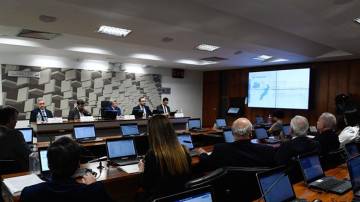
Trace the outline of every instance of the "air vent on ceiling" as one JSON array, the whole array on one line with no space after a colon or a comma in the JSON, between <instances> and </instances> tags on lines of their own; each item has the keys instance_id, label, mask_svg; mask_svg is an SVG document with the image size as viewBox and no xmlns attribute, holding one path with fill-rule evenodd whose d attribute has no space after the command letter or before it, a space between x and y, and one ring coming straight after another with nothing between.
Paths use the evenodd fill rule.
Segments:
<instances>
[{"instance_id":1,"label":"air vent on ceiling","mask_svg":"<svg viewBox=\"0 0 360 202\"><path fill-rule=\"evenodd\" d=\"M200 60L207 61L217 62L225 60L227 60L227 58L218 57L214 56L216 57L209 57L200 59Z\"/></svg>"},{"instance_id":2,"label":"air vent on ceiling","mask_svg":"<svg viewBox=\"0 0 360 202\"><path fill-rule=\"evenodd\" d=\"M17 35L18 37L33 38L37 39L50 40L55 38L57 37L61 35L58 33L54 33L38 31L26 29L22 29Z\"/></svg>"}]
</instances>

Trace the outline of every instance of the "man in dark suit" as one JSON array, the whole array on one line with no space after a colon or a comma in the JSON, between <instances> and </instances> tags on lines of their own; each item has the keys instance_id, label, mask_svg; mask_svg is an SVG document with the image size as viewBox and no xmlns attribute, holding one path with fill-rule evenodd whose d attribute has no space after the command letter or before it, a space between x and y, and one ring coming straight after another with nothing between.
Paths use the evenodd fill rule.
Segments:
<instances>
[{"instance_id":1,"label":"man in dark suit","mask_svg":"<svg viewBox=\"0 0 360 202\"><path fill-rule=\"evenodd\" d=\"M152 113L149 107L147 106L146 105L146 101L145 97L140 97L139 100L139 105L135 106L132 111L132 115L135 115L136 118L146 118L152 115Z\"/></svg>"},{"instance_id":2,"label":"man in dark suit","mask_svg":"<svg viewBox=\"0 0 360 202\"><path fill-rule=\"evenodd\" d=\"M30 150L24 139L23 135L19 131L14 129L17 121L18 112L15 108L9 107L4 108L0 109L0 174L17 172L24 171L28 171L29 165L29 158Z\"/></svg>"},{"instance_id":3,"label":"man in dark suit","mask_svg":"<svg viewBox=\"0 0 360 202\"><path fill-rule=\"evenodd\" d=\"M105 108L105 111L115 111L117 112L117 116L120 116L121 114L121 110L118 106L118 104L116 100L112 100L111 103L111 105Z\"/></svg>"},{"instance_id":4,"label":"man in dark suit","mask_svg":"<svg viewBox=\"0 0 360 202\"><path fill-rule=\"evenodd\" d=\"M233 123L232 128L235 141L232 143L223 143L214 145L213 151L209 156L202 148L195 150L198 152L200 159L200 167L204 170L210 170L222 167L229 166L247 167L262 166L271 166L275 165L274 157L275 153L275 148L265 145L251 143L250 138L252 130L252 124L248 119L244 118L239 118Z\"/></svg>"},{"instance_id":5,"label":"man in dark suit","mask_svg":"<svg viewBox=\"0 0 360 202\"><path fill-rule=\"evenodd\" d=\"M84 106L85 108L85 101L84 101L80 99L81 100L77 100L77 105L74 109L70 111L68 116L68 120L78 120L81 118L79 117L87 116L91 116L91 114L86 110L85 110Z\"/></svg>"},{"instance_id":6,"label":"man in dark suit","mask_svg":"<svg viewBox=\"0 0 360 202\"><path fill-rule=\"evenodd\" d=\"M162 114L169 115L171 111L170 112L170 107L168 105L169 100L168 99L166 96L164 99L163 97L163 103L161 105L157 106L157 108L156 109L159 114Z\"/></svg>"},{"instance_id":7,"label":"man in dark suit","mask_svg":"<svg viewBox=\"0 0 360 202\"><path fill-rule=\"evenodd\" d=\"M37 101L38 108L35 109L31 111L30 120L30 122L36 122L40 120L43 122L46 122L48 118L53 118L53 116L52 112L46 109L45 106L45 102L43 98L39 98Z\"/></svg>"},{"instance_id":8,"label":"man in dark suit","mask_svg":"<svg viewBox=\"0 0 360 202\"><path fill-rule=\"evenodd\" d=\"M71 201L80 201L93 202L102 201L107 202L111 200L104 187L101 182L96 182L95 178L92 174L88 173L79 179L74 179L72 176L79 167L80 163L80 146L73 140L67 137L62 137L54 142L49 146L47 155L48 159L48 165L52 176L50 181L45 182L27 187L22 190L20 198L20 201L25 202L43 202L52 201L56 202Z\"/></svg>"},{"instance_id":9,"label":"man in dark suit","mask_svg":"<svg viewBox=\"0 0 360 202\"><path fill-rule=\"evenodd\" d=\"M322 156L326 156L329 152L338 150L340 145L340 144L338 136L335 132L336 128L336 118L333 114L327 112L323 113L322 113L317 122L317 128L318 134L314 139L314 140L319 142L321 150L321 154Z\"/></svg>"},{"instance_id":10,"label":"man in dark suit","mask_svg":"<svg viewBox=\"0 0 360 202\"><path fill-rule=\"evenodd\" d=\"M289 161L289 160L302 154L318 152L320 151L320 147L318 142L311 139L307 137L307 133L309 128L309 124L307 119L305 117L296 115L298 116L293 117L290 124L291 129L291 133L293 137L290 141L283 143L279 148L275 156L275 160L279 163L278 164L284 165L290 162Z\"/></svg>"}]
</instances>

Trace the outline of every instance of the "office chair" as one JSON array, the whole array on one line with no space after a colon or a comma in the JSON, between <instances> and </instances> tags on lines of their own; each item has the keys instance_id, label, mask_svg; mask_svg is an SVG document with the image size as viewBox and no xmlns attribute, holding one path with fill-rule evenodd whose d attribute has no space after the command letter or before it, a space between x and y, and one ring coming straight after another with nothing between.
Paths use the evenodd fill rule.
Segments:
<instances>
[{"instance_id":1,"label":"office chair","mask_svg":"<svg viewBox=\"0 0 360 202\"><path fill-rule=\"evenodd\" d=\"M206 185L210 185L214 184L222 178L226 173L226 169L222 168L219 168L215 170L206 174L206 175L192 180L186 183L185 186L186 189L191 189L201 187Z\"/></svg>"},{"instance_id":2,"label":"office chair","mask_svg":"<svg viewBox=\"0 0 360 202\"><path fill-rule=\"evenodd\" d=\"M337 167L338 166L346 162L347 158L347 154L344 148L340 148L338 149L330 152L326 155L322 156L320 156L320 161L323 169L326 170Z\"/></svg>"}]
</instances>

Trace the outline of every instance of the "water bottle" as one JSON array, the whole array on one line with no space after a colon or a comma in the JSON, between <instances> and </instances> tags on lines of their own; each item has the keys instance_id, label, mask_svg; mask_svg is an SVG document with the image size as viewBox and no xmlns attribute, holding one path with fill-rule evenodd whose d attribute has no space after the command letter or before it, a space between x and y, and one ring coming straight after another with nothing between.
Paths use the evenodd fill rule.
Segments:
<instances>
[{"instance_id":1,"label":"water bottle","mask_svg":"<svg viewBox=\"0 0 360 202\"><path fill-rule=\"evenodd\" d=\"M32 151L29 156L29 172L35 174L40 174L40 166L39 155L37 151L37 149L38 148L34 147L33 146Z\"/></svg>"},{"instance_id":2,"label":"water bottle","mask_svg":"<svg viewBox=\"0 0 360 202\"><path fill-rule=\"evenodd\" d=\"M268 124L272 124L272 117L270 113L268 116L267 122Z\"/></svg>"},{"instance_id":3,"label":"water bottle","mask_svg":"<svg viewBox=\"0 0 360 202\"><path fill-rule=\"evenodd\" d=\"M41 123L42 121L42 117L39 111L37 114L37 115L36 119L37 123Z\"/></svg>"}]
</instances>

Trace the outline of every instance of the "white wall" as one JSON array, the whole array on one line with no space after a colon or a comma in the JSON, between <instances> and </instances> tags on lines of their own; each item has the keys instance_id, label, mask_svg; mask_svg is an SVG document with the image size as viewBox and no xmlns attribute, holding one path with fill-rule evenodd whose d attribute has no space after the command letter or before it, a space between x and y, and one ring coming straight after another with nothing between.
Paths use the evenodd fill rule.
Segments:
<instances>
[{"instance_id":1,"label":"white wall","mask_svg":"<svg viewBox=\"0 0 360 202\"><path fill-rule=\"evenodd\" d=\"M185 79L172 78L171 73L171 68L145 68L145 73L161 74L162 86L163 87L171 88L171 95L163 95L162 97L169 97L169 104L172 109L170 110L182 109L185 115L185 116L196 117L202 118L202 96L203 86L202 88L203 79L202 72L198 71L185 70ZM66 67L71 68L78 68L83 66L84 61L75 61L75 60L63 57L45 56L38 55L20 54L0 53L0 64L26 65L27 66L46 66L50 65L55 68L62 68ZM0 89L0 106L2 103L2 87ZM0 86L1 87L1 81Z\"/></svg>"}]
</instances>

